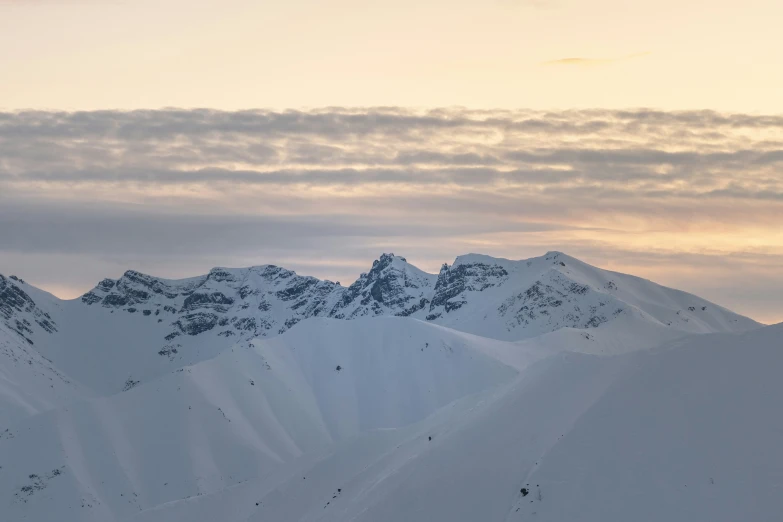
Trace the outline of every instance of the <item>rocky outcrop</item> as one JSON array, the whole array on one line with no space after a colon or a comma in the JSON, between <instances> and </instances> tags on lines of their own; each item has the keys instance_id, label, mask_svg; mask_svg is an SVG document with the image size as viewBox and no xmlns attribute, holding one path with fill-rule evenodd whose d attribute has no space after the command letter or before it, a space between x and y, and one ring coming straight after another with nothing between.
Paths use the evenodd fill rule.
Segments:
<instances>
[{"instance_id":1,"label":"rocky outcrop","mask_svg":"<svg viewBox=\"0 0 783 522\"><path fill-rule=\"evenodd\" d=\"M424 273L408 264L405 258L391 254L383 254L379 259L374 261L370 271L360 275L359 279L346 289L342 290L339 298L329 316L342 319L366 316L389 315L406 316L424 308L429 302L433 284L433 276Z\"/></svg>"},{"instance_id":2,"label":"rocky outcrop","mask_svg":"<svg viewBox=\"0 0 783 522\"><path fill-rule=\"evenodd\" d=\"M429 309L433 318L440 316L438 308L447 313L458 309L468 301L464 292L481 292L489 288L503 284L508 277L508 273L502 266L479 262L461 264L451 267L447 263L443 265L438 276L434 292Z\"/></svg>"},{"instance_id":3,"label":"rocky outcrop","mask_svg":"<svg viewBox=\"0 0 783 522\"><path fill-rule=\"evenodd\" d=\"M37 331L47 334L51 334L57 331L57 325L49 313L40 308L22 287L24 281L14 276L7 278L0 274L0 319L6 328L15 333L30 345L34 345L34 338Z\"/></svg>"},{"instance_id":4,"label":"rocky outcrop","mask_svg":"<svg viewBox=\"0 0 783 522\"><path fill-rule=\"evenodd\" d=\"M551 270L525 290L509 297L496 309L500 315L508 319L507 324L509 328L525 327L535 322L542 323L552 330L564 327L581 328L593 328L608 321L610 317L623 312L627 308L611 295L591 290L587 285L579 284L555 270Z\"/></svg>"},{"instance_id":5,"label":"rocky outcrop","mask_svg":"<svg viewBox=\"0 0 783 522\"><path fill-rule=\"evenodd\" d=\"M145 332L141 345L173 363L195 357L193 350L214 353L235 343L249 343L253 338L279 335L312 316L339 319L380 316L407 316L494 338L516 340L566 327L585 329L598 327L622 315L645 316L666 326L689 331L712 331L738 319L725 319L727 312L698 299L630 276L606 272L554 251L544 256L523 261L512 261L474 254L457 258L453 265L444 264L437 275L425 273L392 253L383 254L350 286L310 277L273 265L237 269L216 267L205 275L181 280L166 280L130 270L117 280L104 279L72 305L92 308L90 316L99 317L103 313L113 314L112 321L121 321L127 315L131 329ZM56 333L58 326L46 307L40 308L25 288L38 295L37 291L15 278L0 277L0 325L27 346L34 344L38 335ZM637 293L640 285L652 285L649 295L667 295L658 305L634 299L634 295L625 291L631 281Z\"/></svg>"}]
</instances>

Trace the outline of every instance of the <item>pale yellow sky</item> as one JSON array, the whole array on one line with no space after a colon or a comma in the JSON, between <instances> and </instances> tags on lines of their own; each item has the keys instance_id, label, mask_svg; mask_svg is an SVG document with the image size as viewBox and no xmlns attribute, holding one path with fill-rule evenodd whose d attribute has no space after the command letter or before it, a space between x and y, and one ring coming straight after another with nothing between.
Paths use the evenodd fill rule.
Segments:
<instances>
[{"instance_id":1,"label":"pale yellow sky","mask_svg":"<svg viewBox=\"0 0 783 522\"><path fill-rule=\"evenodd\" d=\"M143 0L107 2L95 0L0 0L0 109L27 108L82 109L181 107L207 107L224 109L391 105L424 107L460 105L476 108L656 107L666 109L710 108L715 110L766 113L783 113L783 34L780 30L783 3L778 0L535 0L330 1L296 0L268 2L241 0Z\"/></svg>"}]
</instances>

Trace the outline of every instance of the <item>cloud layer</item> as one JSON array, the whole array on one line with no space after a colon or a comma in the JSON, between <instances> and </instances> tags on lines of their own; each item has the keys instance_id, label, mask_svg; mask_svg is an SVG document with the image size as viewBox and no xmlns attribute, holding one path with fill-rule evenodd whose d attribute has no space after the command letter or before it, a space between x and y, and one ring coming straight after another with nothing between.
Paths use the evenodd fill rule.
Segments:
<instances>
[{"instance_id":1,"label":"cloud layer","mask_svg":"<svg viewBox=\"0 0 783 522\"><path fill-rule=\"evenodd\" d=\"M611 64L612 63L625 61L646 56L650 54L649 52L644 52L640 53L636 53L616 58L598 58L572 57L552 60L541 63L542 65L553 66L594 66Z\"/></svg>"},{"instance_id":2,"label":"cloud layer","mask_svg":"<svg viewBox=\"0 0 783 522\"><path fill-rule=\"evenodd\" d=\"M167 276L193 275L216 265L241 265L274 262L317 275L350 282L383 250L394 250L429 270L468 250L520 259L557 248L604 267L629 271L690 290L765 321L783 320L783 261L783 116L642 110L522 111L474 111L456 108L421 111L387 107L367 109L333 108L287 112L190 110L0 113L0 273L13 272L65 295L84 291L96 281L131 267Z\"/></svg>"}]
</instances>

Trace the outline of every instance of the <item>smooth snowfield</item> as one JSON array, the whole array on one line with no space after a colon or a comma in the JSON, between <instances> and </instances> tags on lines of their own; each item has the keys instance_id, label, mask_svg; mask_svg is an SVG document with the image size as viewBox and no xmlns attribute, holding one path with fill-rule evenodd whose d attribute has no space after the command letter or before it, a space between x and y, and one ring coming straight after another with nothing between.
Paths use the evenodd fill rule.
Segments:
<instances>
[{"instance_id":1,"label":"smooth snowfield","mask_svg":"<svg viewBox=\"0 0 783 522\"><path fill-rule=\"evenodd\" d=\"M563 352L531 364L510 382L452 404L424 421L390 433L369 433L335 449L312 467L303 466L275 487L261 479L213 494L168 504L132 517L133 522L306 520L333 521L460 521L577 520L591 522L627 520L680 522L746 520L775 522L783 511L783 451L779 450L783 423L778 403L783 387L778 375L783 359L780 341L783 324L740 335L726 334L692 337L647 353L605 357Z\"/></svg>"},{"instance_id":2,"label":"smooth snowfield","mask_svg":"<svg viewBox=\"0 0 783 522\"><path fill-rule=\"evenodd\" d=\"M633 367L544 457L527 481L541 486L543 501L531 503L520 502L520 515L507 520L529 520L533 513L542 521L582 520L589 521L622 520L651 521L777 521L783 512L783 415L779 412L783 388L780 371L783 366L783 323L740 335L708 335L688 339L653 352L633 355Z\"/></svg>"},{"instance_id":3,"label":"smooth snowfield","mask_svg":"<svg viewBox=\"0 0 783 522\"><path fill-rule=\"evenodd\" d=\"M211 493L266 475L277 481L286 475L289 463L324 453L335 444L376 430L394 430L422 420L450 403L512 379L517 371L483 353L486 345L506 344L463 334L410 319L384 318L351 322L314 319L283 336L258 343L255 347L229 350L214 359L181 370L159 380L110 397L78 402L57 410L40 414L10 429L0 444L0 501L11 520L58 521L64 511L74 520L115 521L140 510L179 499Z\"/></svg>"},{"instance_id":4,"label":"smooth snowfield","mask_svg":"<svg viewBox=\"0 0 783 522\"><path fill-rule=\"evenodd\" d=\"M62 301L14 277L0 277L0 521L97 522L425 521L606 520L774 520L783 509L782 425L775 404L783 389L779 379L783 326L767 327L697 297L638 278L597 269L558 252L528 260L512 261L471 254L443 267L438 275L425 274L397 255L385 254L349 288L268 265L243 269L215 268L206 275L175 282L130 271L117 280L104 280L79 300Z\"/></svg>"}]
</instances>

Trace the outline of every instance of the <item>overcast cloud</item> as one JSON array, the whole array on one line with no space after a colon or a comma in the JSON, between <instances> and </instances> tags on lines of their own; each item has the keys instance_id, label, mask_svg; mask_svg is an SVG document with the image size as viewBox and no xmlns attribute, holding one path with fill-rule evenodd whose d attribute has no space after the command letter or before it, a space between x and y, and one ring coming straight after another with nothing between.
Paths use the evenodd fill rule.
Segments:
<instances>
[{"instance_id":1,"label":"overcast cloud","mask_svg":"<svg viewBox=\"0 0 783 522\"><path fill-rule=\"evenodd\" d=\"M383 251L394 251L431 272L461 253L478 252L519 259L558 249L600 266L630 272L696 293L765 322L783 321L783 171L783 116L653 111L472 111L454 108L419 112L391 107L364 110L335 108L289 112L191 110L0 113L0 274L14 273L60 295L71 297L87 290L103 277L117 277L128 267L167 277L196 275L216 265L281 264L305 273L349 283Z\"/></svg>"}]
</instances>

